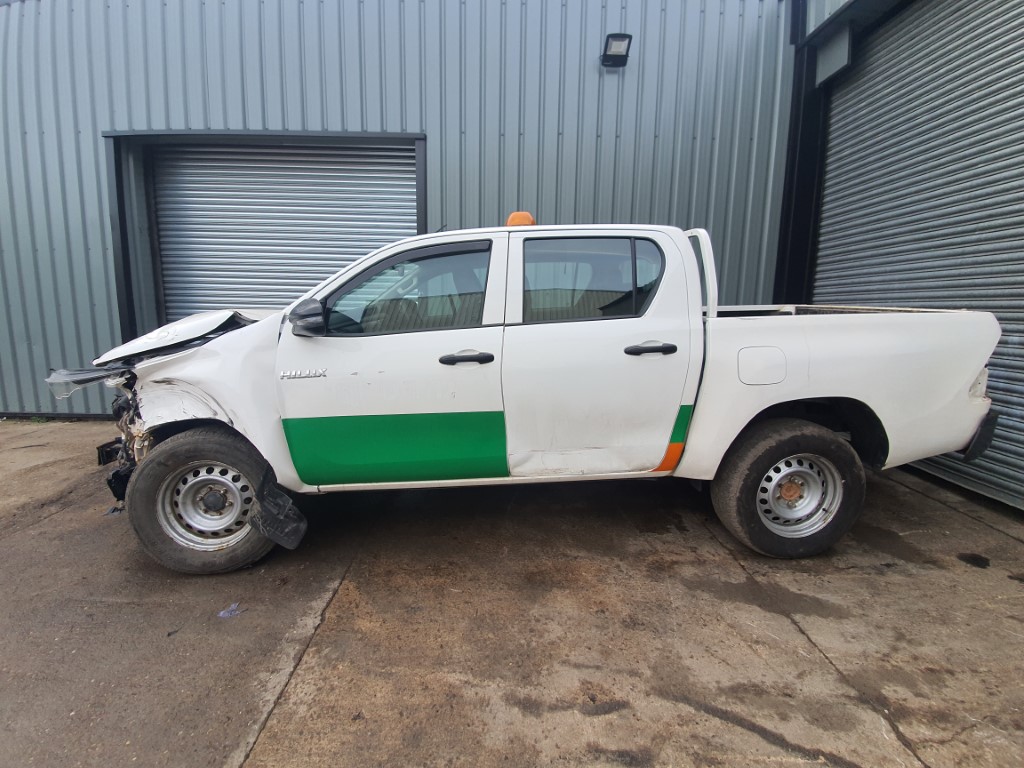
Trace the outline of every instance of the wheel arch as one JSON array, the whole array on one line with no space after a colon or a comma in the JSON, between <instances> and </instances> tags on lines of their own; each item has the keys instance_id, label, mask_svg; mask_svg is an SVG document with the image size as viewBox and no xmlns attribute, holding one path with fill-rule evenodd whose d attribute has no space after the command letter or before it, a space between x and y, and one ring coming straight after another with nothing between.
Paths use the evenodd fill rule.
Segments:
<instances>
[{"instance_id":1,"label":"wheel arch","mask_svg":"<svg viewBox=\"0 0 1024 768\"><path fill-rule=\"evenodd\" d=\"M279 484L292 491L302 493L316 492L316 487L303 483L295 471L279 420L272 414L243 423L233 418L212 398L200 397L185 387L161 390L150 387L141 392L139 398L140 419L133 428L143 439L148 434L149 448L177 435L192 429L214 426L253 447L272 468Z\"/></svg>"},{"instance_id":2,"label":"wheel arch","mask_svg":"<svg viewBox=\"0 0 1024 768\"><path fill-rule=\"evenodd\" d=\"M200 427L215 427L231 434L235 437L243 440L255 449L255 447L249 439L231 424L216 418L190 418L176 421L165 422L152 427L149 431L153 446L165 441L171 437Z\"/></svg>"},{"instance_id":3,"label":"wheel arch","mask_svg":"<svg viewBox=\"0 0 1024 768\"><path fill-rule=\"evenodd\" d=\"M861 401L850 398L835 397L831 398L814 398L777 403L767 407L751 418L737 436L736 440L753 427L769 419L782 418L797 418L814 423L847 437L864 465L875 469L883 467L889 454L889 441L884 425L872 409Z\"/></svg>"},{"instance_id":4,"label":"wheel arch","mask_svg":"<svg viewBox=\"0 0 1024 768\"><path fill-rule=\"evenodd\" d=\"M136 390L142 427L149 433L153 446L175 435L200 427L218 427L245 441L259 453L263 455L256 443L237 426L224 406L206 391L188 381L168 378L156 380L139 385Z\"/></svg>"}]
</instances>

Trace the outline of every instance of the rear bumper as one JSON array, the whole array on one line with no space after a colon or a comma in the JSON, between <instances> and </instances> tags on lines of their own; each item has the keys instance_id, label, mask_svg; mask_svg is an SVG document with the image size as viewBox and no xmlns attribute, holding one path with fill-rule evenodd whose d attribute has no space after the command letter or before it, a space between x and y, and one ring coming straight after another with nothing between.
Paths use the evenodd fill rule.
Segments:
<instances>
[{"instance_id":1,"label":"rear bumper","mask_svg":"<svg viewBox=\"0 0 1024 768\"><path fill-rule=\"evenodd\" d=\"M990 410L984 418L966 449L958 454L964 462L972 462L988 449L992 442L994 434L999 418L999 413Z\"/></svg>"}]
</instances>

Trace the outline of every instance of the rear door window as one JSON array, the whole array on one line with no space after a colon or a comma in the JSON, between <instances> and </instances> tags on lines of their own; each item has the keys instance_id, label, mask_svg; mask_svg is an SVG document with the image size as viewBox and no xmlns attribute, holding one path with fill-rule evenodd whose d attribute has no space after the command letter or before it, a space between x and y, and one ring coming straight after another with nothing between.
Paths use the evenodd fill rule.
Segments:
<instances>
[{"instance_id":1,"label":"rear door window","mask_svg":"<svg viewBox=\"0 0 1024 768\"><path fill-rule=\"evenodd\" d=\"M559 322L616 318L642 315L652 299L663 271L664 259L658 246L652 241L633 238L552 238L526 240L524 245L523 323Z\"/></svg>"}]
</instances>

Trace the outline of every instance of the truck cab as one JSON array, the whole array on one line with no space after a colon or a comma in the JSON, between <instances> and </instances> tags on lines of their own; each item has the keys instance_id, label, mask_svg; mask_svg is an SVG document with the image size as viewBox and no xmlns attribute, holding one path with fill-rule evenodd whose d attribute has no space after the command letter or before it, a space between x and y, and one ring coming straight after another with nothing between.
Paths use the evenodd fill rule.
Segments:
<instances>
[{"instance_id":1,"label":"truck cab","mask_svg":"<svg viewBox=\"0 0 1024 768\"><path fill-rule=\"evenodd\" d=\"M309 335L282 334L276 367L289 374L276 382L284 433L301 487L328 490L355 484L453 481L490 478L597 477L675 469L665 459L678 453L695 399L703 352L700 288L686 240L678 242L656 229L582 228L483 230L401 244L382 254L356 276L323 286L305 301L322 323L301 330Z\"/></svg>"}]
</instances>

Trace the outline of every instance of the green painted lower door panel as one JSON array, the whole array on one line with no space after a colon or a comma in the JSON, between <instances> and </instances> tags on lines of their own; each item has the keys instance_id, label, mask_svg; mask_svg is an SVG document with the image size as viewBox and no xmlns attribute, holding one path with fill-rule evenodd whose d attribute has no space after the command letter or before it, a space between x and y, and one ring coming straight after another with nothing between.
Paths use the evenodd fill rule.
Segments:
<instances>
[{"instance_id":1,"label":"green painted lower door panel","mask_svg":"<svg viewBox=\"0 0 1024 768\"><path fill-rule=\"evenodd\" d=\"M508 476L504 413L490 412L379 415L284 419L283 427L293 462L302 481L310 485L407 482Z\"/></svg>"}]
</instances>

